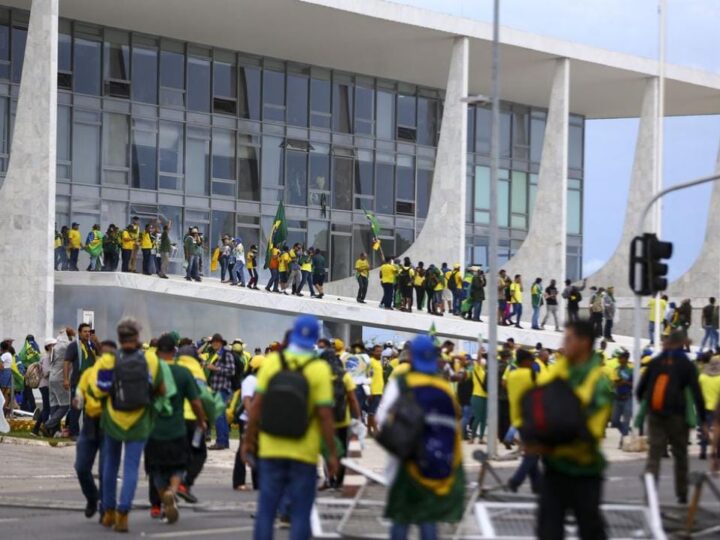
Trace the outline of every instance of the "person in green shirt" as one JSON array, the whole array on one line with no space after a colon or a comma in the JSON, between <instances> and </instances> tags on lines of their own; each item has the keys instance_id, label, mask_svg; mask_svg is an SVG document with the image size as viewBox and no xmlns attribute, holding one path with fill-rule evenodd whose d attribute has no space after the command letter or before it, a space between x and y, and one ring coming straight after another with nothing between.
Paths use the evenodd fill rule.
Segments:
<instances>
[{"instance_id":1,"label":"person in green shirt","mask_svg":"<svg viewBox=\"0 0 720 540\"><path fill-rule=\"evenodd\" d=\"M167 412L161 412L156 416L153 428L145 448L145 464L150 480L151 515L159 516L162 504L162 512L169 523L177 522L179 515L176 503L176 495L185 470L189 455L186 426L184 418L184 401L188 401L197 419L197 428L204 432L207 427L205 414L199 398L200 393L197 383L188 368L175 363L175 340L168 333L158 339L156 353L159 359L166 365L174 381L175 393L168 397L170 407Z\"/></svg>"},{"instance_id":2,"label":"person in green shirt","mask_svg":"<svg viewBox=\"0 0 720 540\"><path fill-rule=\"evenodd\" d=\"M531 323L532 329L537 330L541 329L539 320L540 314L540 310L544 302L543 297L542 277L537 277L531 287L532 316Z\"/></svg>"}]
</instances>

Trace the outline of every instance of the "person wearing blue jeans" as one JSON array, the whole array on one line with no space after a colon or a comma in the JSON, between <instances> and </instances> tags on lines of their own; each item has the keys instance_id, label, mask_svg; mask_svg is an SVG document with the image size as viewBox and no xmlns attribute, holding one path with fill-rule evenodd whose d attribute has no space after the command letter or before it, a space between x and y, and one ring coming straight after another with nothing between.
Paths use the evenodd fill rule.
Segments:
<instances>
[{"instance_id":1,"label":"person wearing blue jeans","mask_svg":"<svg viewBox=\"0 0 720 540\"><path fill-rule=\"evenodd\" d=\"M393 301L394 283L382 283L383 295L381 303L381 307L392 310L393 308Z\"/></svg>"},{"instance_id":2,"label":"person wearing blue jeans","mask_svg":"<svg viewBox=\"0 0 720 540\"><path fill-rule=\"evenodd\" d=\"M409 524L398 523L396 522L392 524L390 535L390 540L406 540L408 537L410 526ZM419 531L421 540L435 540L438 538L437 531L437 525L434 523L424 523L417 525Z\"/></svg>"},{"instance_id":3,"label":"person wearing blue jeans","mask_svg":"<svg viewBox=\"0 0 720 540\"><path fill-rule=\"evenodd\" d=\"M104 462L101 447L103 443L103 437L100 427L99 418L91 418L84 414L82 427L76 445L76 457L74 466L82 492L86 499L85 517L89 518L94 515L101 500L103 471ZM92 472L95 460L99 454L99 479L100 489L95 483ZM103 507L101 503L101 514Z\"/></svg>"},{"instance_id":4,"label":"person wearing blue jeans","mask_svg":"<svg viewBox=\"0 0 720 540\"><path fill-rule=\"evenodd\" d=\"M140 462L146 440L125 441L117 440L106 434L104 437L101 451L103 455L102 460L103 465L102 472L102 505L104 509L112 509L121 514L127 514L131 509L137 485ZM123 458L123 478L119 501L117 499L117 479L121 457Z\"/></svg>"},{"instance_id":5,"label":"person wearing blue jeans","mask_svg":"<svg viewBox=\"0 0 720 540\"><path fill-rule=\"evenodd\" d=\"M212 335L206 369L210 372L208 382L211 389L222 397L223 401L227 406L232 395L232 383L235 373L235 361L231 350L227 347L227 343L219 333ZM215 423L216 432L216 440L214 445L210 446L208 450L223 450L229 448L229 425L225 414L220 414Z\"/></svg>"},{"instance_id":6,"label":"person wearing blue jeans","mask_svg":"<svg viewBox=\"0 0 720 540\"><path fill-rule=\"evenodd\" d=\"M277 513L285 496L289 502L289 509L282 509L289 516L291 527L289 540L310 540L311 532L309 516L314 503L316 488L316 466L291 459L259 459L259 478L261 478L261 486L258 502L258 511L255 518L254 540L266 540L273 537L274 524Z\"/></svg>"},{"instance_id":7,"label":"person wearing blue jeans","mask_svg":"<svg viewBox=\"0 0 720 540\"><path fill-rule=\"evenodd\" d=\"M245 275L244 273L245 263L237 259L231 271L232 283L234 285L238 284L243 287L245 286Z\"/></svg>"},{"instance_id":8,"label":"person wearing blue jeans","mask_svg":"<svg viewBox=\"0 0 720 540\"><path fill-rule=\"evenodd\" d=\"M272 291L273 292L279 292L279 273L278 269L274 268L270 268L270 272L271 276L265 288L268 292Z\"/></svg>"},{"instance_id":9,"label":"person wearing blue jeans","mask_svg":"<svg viewBox=\"0 0 720 540\"><path fill-rule=\"evenodd\" d=\"M218 416L215 424L216 434L216 440L215 447L229 448L229 434L230 430L226 415L222 414ZM228 404L232 395L232 391L222 390L218 392L226 406ZM219 449L221 448L216 448L210 447L210 449Z\"/></svg>"},{"instance_id":10,"label":"person wearing blue jeans","mask_svg":"<svg viewBox=\"0 0 720 540\"><path fill-rule=\"evenodd\" d=\"M200 281L199 270L199 257L195 255L191 255L189 259L187 264L186 275L185 279L189 281L191 280Z\"/></svg>"},{"instance_id":11,"label":"person wearing blue jeans","mask_svg":"<svg viewBox=\"0 0 720 540\"><path fill-rule=\"evenodd\" d=\"M709 297L709 302L702 310L701 322L705 333L700 346L700 351L705 350L706 343L709 346L709 350L714 352L718 345L718 336L719 316L718 307L716 304L716 299L713 297Z\"/></svg>"},{"instance_id":12,"label":"person wearing blue jeans","mask_svg":"<svg viewBox=\"0 0 720 540\"><path fill-rule=\"evenodd\" d=\"M520 464L508 482L508 488L515 493L525 480L525 478L530 477L531 489L533 493L539 493L541 478L539 463L539 455L534 455L524 454Z\"/></svg>"}]
</instances>

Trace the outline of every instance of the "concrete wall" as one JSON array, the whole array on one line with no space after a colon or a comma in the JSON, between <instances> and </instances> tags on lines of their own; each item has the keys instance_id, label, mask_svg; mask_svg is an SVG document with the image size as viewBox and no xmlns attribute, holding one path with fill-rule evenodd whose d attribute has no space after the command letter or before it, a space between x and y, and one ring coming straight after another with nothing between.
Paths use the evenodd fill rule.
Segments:
<instances>
[{"instance_id":1,"label":"concrete wall","mask_svg":"<svg viewBox=\"0 0 720 540\"><path fill-rule=\"evenodd\" d=\"M447 262L451 264L464 262L465 227L465 200L466 168L467 104L460 100L467 96L469 51L467 37L457 37L454 41L449 67L440 136L437 150L428 215L424 225L413 244L401 257L409 256L414 264L422 260L425 264ZM327 283L326 290L328 294L352 297L357 296L357 283L354 277ZM382 294L377 272L372 273L368 293L368 300L380 299Z\"/></svg>"},{"instance_id":2,"label":"concrete wall","mask_svg":"<svg viewBox=\"0 0 720 540\"><path fill-rule=\"evenodd\" d=\"M0 303L0 335L18 340L31 333L40 342L52 332L53 295L54 289L53 260L54 220L55 212L57 62L58 0L33 0L29 24L21 82L7 175L0 191L0 230L4 231L0 246L0 275L3 281L3 297Z\"/></svg>"}]
</instances>

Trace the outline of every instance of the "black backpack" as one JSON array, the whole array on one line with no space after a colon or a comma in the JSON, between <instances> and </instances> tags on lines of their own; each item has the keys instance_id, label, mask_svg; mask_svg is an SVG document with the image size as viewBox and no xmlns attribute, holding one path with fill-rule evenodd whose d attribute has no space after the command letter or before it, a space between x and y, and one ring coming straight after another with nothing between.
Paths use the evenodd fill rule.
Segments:
<instances>
[{"instance_id":1,"label":"black backpack","mask_svg":"<svg viewBox=\"0 0 720 540\"><path fill-rule=\"evenodd\" d=\"M341 365L339 365L340 361L336 360L335 362L331 362L330 365L332 370L333 405L333 414L335 422L341 422L345 420L348 406L347 393L343 379L345 372Z\"/></svg>"},{"instance_id":2,"label":"black backpack","mask_svg":"<svg viewBox=\"0 0 720 540\"><path fill-rule=\"evenodd\" d=\"M298 439L304 436L310 424L310 418L308 414L309 384L303 373L304 369L318 358L307 361L301 368L294 370L290 368L285 358L284 353L280 353L281 369L270 380L267 388L263 397L261 420L261 430L271 435L280 437Z\"/></svg>"},{"instance_id":3,"label":"black backpack","mask_svg":"<svg viewBox=\"0 0 720 540\"><path fill-rule=\"evenodd\" d=\"M386 419L376 437L376 441L391 454L404 461L415 456L420 448L425 427L425 411L417 402L413 392L407 385L405 377L398 377L398 382L400 389L400 395L390 409Z\"/></svg>"},{"instance_id":4,"label":"black backpack","mask_svg":"<svg viewBox=\"0 0 720 540\"><path fill-rule=\"evenodd\" d=\"M132 411L146 407L151 403L152 390L148 365L143 350L137 350L129 353L121 352L117 355L113 375L111 394L113 409L120 411Z\"/></svg>"},{"instance_id":5,"label":"black backpack","mask_svg":"<svg viewBox=\"0 0 720 540\"><path fill-rule=\"evenodd\" d=\"M240 389L245 376L246 369L245 360L243 353L237 353L233 351L232 353L234 362L235 369L234 374L231 381L231 386L233 391Z\"/></svg>"},{"instance_id":6,"label":"black backpack","mask_svg":"<svg viewBox=\"0 0 720 540\"><path fill-rule=\"evenodd\" d=\"M450 274L448 280L447 287L449 290L453 291L457 290L456 275L457 277L458 272L454 270Z\"/></svg>"},{"instance_id":7,"label":"black backpack","mask_svg":"<svg viewBox=\"0 0 720 540\"><path fill-rule=\"evenodd\" d=\"M398 279L398 284L400 288L408 288L411 284L410 273L410 269L403 267L399 274Z\"/></svg>"},{"instance_id":8,"label":"black backpack","mask_svg":"<svg viewBox=\"0 0 720 540\"><path fill-rule=\"evenodd\" d=\"M526 392L521 400L522 425L519 430L525 443L534 443L549 447L554 447L578 440L593 440L587 426L585 413L579 399L567 381L560 379L554 379L548 384L535 387ZM533 382L536 375L533 370Z\"/></svg>"}]
</instances>

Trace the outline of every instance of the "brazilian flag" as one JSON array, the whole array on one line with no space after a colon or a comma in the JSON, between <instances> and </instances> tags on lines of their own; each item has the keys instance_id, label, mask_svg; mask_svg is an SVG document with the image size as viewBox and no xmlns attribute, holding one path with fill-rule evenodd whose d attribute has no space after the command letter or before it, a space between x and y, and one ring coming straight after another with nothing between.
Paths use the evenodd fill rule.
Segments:
<instances>
[{"instance_id":1,"label":"brazilian flag","mask_svg":"<svg viewBox=\"0 0 720 540\"><path fill-rule=\"evenodd\" d=\"M40 355L39 348L37 344L34 340L26 340L22 348L17 354L17 358L20 362L26 368L32 364L40 360Z\"/></svg>"},{"instance_id":2,"label":"brazilian flag","mask_svg":"<svg viewBox=\"0 0 720 540\"><path fill-rule=\"evenodd\" d=\"M281 201L278 206L270 233L268 235L268 239L265 257L264 269L268 268L273 248L283 243L287 239L288 233L287 224L283 202Z\"/></svg>"},{"instance_id":3,"label":"brazilian flag","mask_svg":"<svg viewBox=\"0 0 720 540\"><path fill-rule=\"evenodd\" d=\"M371 212L365 210L364 213L370 224L371 231L372 237L372 246L373 250L379 250L381 244L379 238L381 231L381 227L375 215Z\"/></svg>"},{"instance_id":4,"label":"brazilian flag","mask_svg":"<svg viewBox=\"0 0 720 540\"><path fill-rule=\"evenodd\" d=\"M13 388L15 392L22 392L24 389L24 367L18 360L17 354L12 361L11 367L11 371L13 379Z\"/></svg>"}]
</instances>

